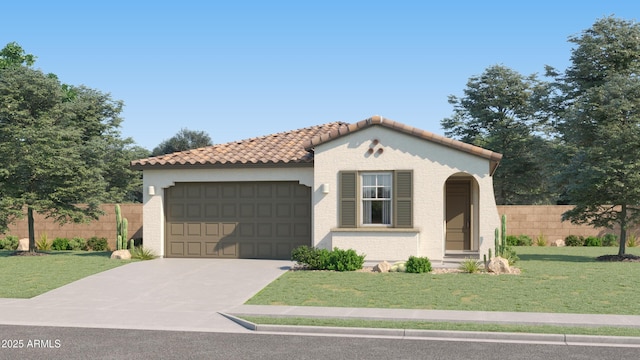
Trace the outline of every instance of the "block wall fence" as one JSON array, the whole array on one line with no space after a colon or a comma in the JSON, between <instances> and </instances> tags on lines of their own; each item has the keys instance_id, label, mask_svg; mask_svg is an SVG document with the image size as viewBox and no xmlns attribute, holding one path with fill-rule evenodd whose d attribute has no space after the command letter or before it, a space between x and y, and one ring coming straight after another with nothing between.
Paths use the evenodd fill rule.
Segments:
<instances>
[{"instance_id":1,"label":"block wall fence","mask_svg":"<svg viewBox=\"0 0 640 360\"><path fill-rule=\"evenodd\" d=\"M588 236L596 236L600 237L608 233L619 234L619 228L615 229L594 228L587 225L577 225L573 224L569 221L562 221L562 214L574 207L570 205L497 205L499 216L506 215L507 219L507 235L527 235L534 239L541 234L545 236L548 243L560 239L564 239L567 235ZM640 227L637 226L629 230L640 235Z\"/></svg>"},{"instance_id":2,"label":"block wall fence","mask_svg":"<svg viewBox=\"0 0 640 360\"><path fill-rule=\"evenodd\" d=\"M585 225L575 225L567 221L561 221L562 213L572 208L571 206L553 205L499 205L498 214L507 216L507 235L527 235L534 239L539 235L544 235L549 242L564 238L569 235L596 236L602 236L607 233L618 234L618 230L598 229ZM105 213L100 219L86 224L77 224L69 223L61 226L41 215L35 214L35 231L36 241L44 232L51 241L58 236L67 238L80 237L87 239L94 236L107 238L111 248L115 248L116 223L115 218L115 204L106 204L101 207ZM129 238L142 239L142 204L121 204L121 209L124 217L128 219ZM28 237L27 219L25 218L9 226L9 230L0 236L13 235L23 238ZM640 235L640 227L630 230Z\"/></svg>"},{"instance_id":3,"label":"block wall fence","mask_svg":"<svg viewBox=\"0 0 640 360\"><path fill-rule=\"evenodd\" d=\"M116 248L116 227L115 204L105 204L101 206L104 213L98 220L87 223L76 224L72 223L68 223L61 226L53 221L39 214L34 214L34 221L35 239L39 241L41 234L46 234L49 240L52 241L57 237L71 238L76 237L81 237L87 239L94 236L107 238L111 250ZM128 222L128 239L132 238L137 239L142 238L142 204L137 203L133 204L120 204L123 217L127 218ZM28 225L25 211L25 217L11 225L2 237L9 235L14 235L20 238L28 238Z\"/></svg>"}]
</instances>

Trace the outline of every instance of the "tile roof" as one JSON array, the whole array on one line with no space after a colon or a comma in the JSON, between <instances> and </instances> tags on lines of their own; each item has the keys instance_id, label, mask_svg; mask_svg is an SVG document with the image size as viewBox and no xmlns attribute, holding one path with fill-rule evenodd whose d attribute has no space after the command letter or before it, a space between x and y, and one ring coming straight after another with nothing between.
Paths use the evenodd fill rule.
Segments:
<instances>
[{"instance_id":1,"label":"tile roof","mask_svg":"<svg viewBox=\"0 0 640 360\"><path fill-rule=\"evenodd\" d=\"M257 165L280 164L311 164L314 156L303 146L306 141L321 134L331 132L347 124L340 121L326 124L254 138L221 144L131 161L131 166L135 169L143 169L157 167L202 166L240 164Z\"/></svg>"},{"instance_id":2,"label":"tile roof","mask_svg":"<svg viewBox=\"0 0 640 360\"><path fill-rule=\"evenodd\" d=\"M288 164L292 165L309 164L313 163L313 148L348 134L373 126L382 126L484 158L490 161L490 173L493 174L503 156L498 153L419 129L379 116L372 117L352 124L336 122L254 138L221 144L132 161L131 166L135 169L142 169L158 167L180 167L228 165L279 165Z\"/></svg>"}]
</instances>

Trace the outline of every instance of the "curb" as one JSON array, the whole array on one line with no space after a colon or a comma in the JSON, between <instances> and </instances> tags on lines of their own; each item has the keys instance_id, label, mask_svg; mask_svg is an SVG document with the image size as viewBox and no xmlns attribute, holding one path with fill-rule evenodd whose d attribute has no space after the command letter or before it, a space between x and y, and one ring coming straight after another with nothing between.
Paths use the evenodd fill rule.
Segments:
<instances>
[{"instance_id":1,"label":"curb","mask_svg":"<svg viewBox=\"0 0 640 360\"><path fill-rule=\"evenodd\" d=\"M364 337L382 337L415 340L465 341L472 342L501 342L545 344L572 346L597 346L620 347L640 347L640 337L629 337L559 334L516 333L502 332L486 332L452 331L404 329L368 328L338 327L279 325L256 324L235 316L221 312L219 314L249 330L262 333L310 335L325 335Z\"/></svg>"}]
</instances>

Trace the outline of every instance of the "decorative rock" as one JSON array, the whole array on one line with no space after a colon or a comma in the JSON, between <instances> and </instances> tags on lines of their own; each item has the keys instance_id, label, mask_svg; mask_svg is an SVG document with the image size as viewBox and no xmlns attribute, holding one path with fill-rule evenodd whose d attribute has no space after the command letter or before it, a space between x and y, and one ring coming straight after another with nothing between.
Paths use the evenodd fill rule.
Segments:
<instances>
[{"instance_id":1,"label":"decorative rock","mask_svg":"<svg viewBox=\"0 0 640 360\"><path fill-rule=\"evenodd\" d=\"M123 249L125 250L117 250L112 253L110 258L113 259L124 259L126 260L131 259L131 255L129 250Z\"/></svg>"},{"instance_id":2,"label":"decorative rock","mask_svg":"<svg viewBox=\"0 0 640 360\"><path fill-rule=\"evenodd\" d=\"M565 241L561 239L557 239L551 243L551 246L562 247L566 246Z\"/></svg>"},{"instance_id":3,"label":"decorative rock","mask_svg":"<svg viewBox=\"0 0 640 360\"><path fill-rule=\"evenodd\" d=\"M512 272L511 267L510 267L507 259L500 257L493 257L487 266L487 268L488 272L498 274L511 274Z\"/></svg>"},{"instance_id":4,"label":"decorative rock","mask_svg":"<svg viewBox=\"0 0 640 360\"><path fill-rule=\"evenodd\" d=\"M373 271L382 273L383 272L389 272L391 266L388 262L384 261L374 266Z\"/></svg>"},{"instance_id":5,"label":"decorative rock","mask_svg":"<svg viewBox=\"0 0 640 360\"><path fill-rule=\"evenodd\" d=\"M18 243L17 251L29 251L29 239L27 238L23 238L19 240L19 245Z\"/></svg>"}]
</instances>

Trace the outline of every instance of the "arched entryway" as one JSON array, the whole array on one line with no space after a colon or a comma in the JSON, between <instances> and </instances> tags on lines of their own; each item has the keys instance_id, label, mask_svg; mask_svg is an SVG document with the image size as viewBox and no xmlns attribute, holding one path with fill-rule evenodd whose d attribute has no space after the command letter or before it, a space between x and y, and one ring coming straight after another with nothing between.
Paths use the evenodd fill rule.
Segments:
<instances>
[{"instance_id":1,"label":"arched entryway","mask_svg":"<svg viewBox=\"0 0 640 360\"><path fill-rule=\"evenodd\" d=\"M451 253L470 252L477 251L478 247L476 236L478 228L477 229L478 216L477 211L478 185L475 179L470 175L463 173L459 173L448 178L445 185L445 253Z\"/></svg>"}]
</instances>

